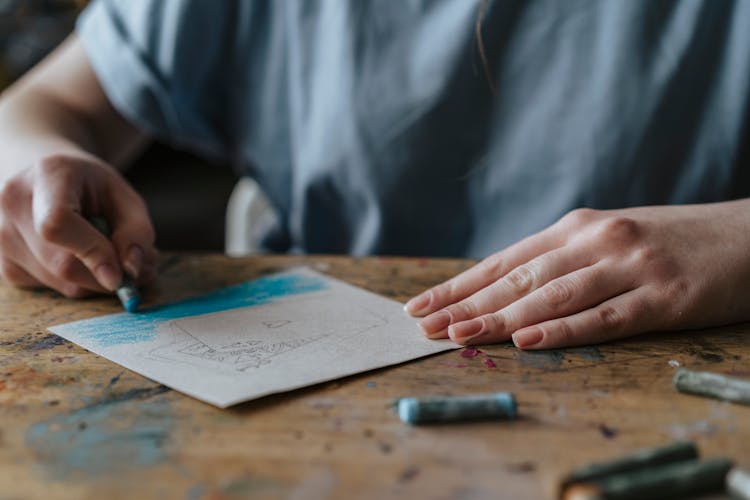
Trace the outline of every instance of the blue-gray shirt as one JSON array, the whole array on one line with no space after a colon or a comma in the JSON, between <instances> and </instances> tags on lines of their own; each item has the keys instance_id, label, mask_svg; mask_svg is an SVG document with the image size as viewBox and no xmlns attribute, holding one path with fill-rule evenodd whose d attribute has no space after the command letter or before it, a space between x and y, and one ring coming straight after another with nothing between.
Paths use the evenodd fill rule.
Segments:
<instances>
[{"instance_id":1,"label":"blue-gray shirt","mask_svg":"<svg viewBox=\"0 0 750 500\"><path fill-rule=\"evenodd\" d=\"M747 196L750 191L748 156L748 92L750 88L750 1L706 0L490 0L481 23L481 38L488 62L485 72L476 31L481 0L99 0L79 19L78 32L109 98L124 116L156 137L228 160L260 183L279 212L281 224L265 241L270 250L282 251L439 255L483 257L545 227L575 207L610 208L652 204L707 202Z\"/></svg>"}]
</instances>

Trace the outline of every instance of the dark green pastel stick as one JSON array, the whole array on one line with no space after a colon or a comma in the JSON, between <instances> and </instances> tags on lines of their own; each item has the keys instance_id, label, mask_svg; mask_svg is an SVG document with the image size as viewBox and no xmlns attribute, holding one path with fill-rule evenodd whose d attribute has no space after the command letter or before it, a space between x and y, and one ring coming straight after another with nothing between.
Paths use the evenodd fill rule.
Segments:
<instances>
[{"instance_id":1,"label":"dark green pastel stick","mask_svg":"<svg viewBox=\"0 0 750 500\"><path fill-rule=\"evenodd\" d=\"M690 370L682 368L675 373L673 380L675 386L681 392L693 394L748 405L750 405L750 380L736 377L732 377L714 373Z\"/></svg>"},{"instance_id":2,"label":"dark green pastel stick","mask_svg":"<svg viewBox=\"0 0 750 500\"><path fill-rule=\"evenodd\" d=\"M588 482L603 477L615 474L649 467L694 459L698 458L698 452L694 444L690 442L675 442L665 446L641 450L621 458L606 462L590 465L572 472L563 482L563 487L568 484L576 482Z\"/></svg>"},{"instance_id":3,"label":"dark green pastel stick","mask_svg":"<svg viewBox=\"0 0 750 500\"><path fill-rule=\"evenodd\" d=\"M732 462L724 457L704 461L692 460L644 468L600 478L592 482L571 484L565 491L563 496L564 500L656 500L687 497L700 493L705 493L723 490L727 475L732 466Z\"/></svg>"}]
</instances>

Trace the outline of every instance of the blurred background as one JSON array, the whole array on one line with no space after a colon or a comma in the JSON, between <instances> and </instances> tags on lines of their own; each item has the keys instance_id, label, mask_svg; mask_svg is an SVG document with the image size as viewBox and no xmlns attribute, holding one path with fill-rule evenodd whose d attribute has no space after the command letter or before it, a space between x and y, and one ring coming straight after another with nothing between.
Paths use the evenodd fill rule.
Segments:
<instances>
[{"instance_id":1,"label":"blurred background","mask_svg":"<svg viewBox=\"0 0 750 500\"><path fill-rule=\"evenodd\" d=\"M225 217L227 200L236 181L235 175L228 166L212 164L184 152L176 151L163 144L153 144L134 164L125 176L145 198L156 227L159 248L167 250L222 251L224 247ZM73 30L76 18L89 0L0 0L0 92L44 57Z\"/></svg>"}]
</instances>

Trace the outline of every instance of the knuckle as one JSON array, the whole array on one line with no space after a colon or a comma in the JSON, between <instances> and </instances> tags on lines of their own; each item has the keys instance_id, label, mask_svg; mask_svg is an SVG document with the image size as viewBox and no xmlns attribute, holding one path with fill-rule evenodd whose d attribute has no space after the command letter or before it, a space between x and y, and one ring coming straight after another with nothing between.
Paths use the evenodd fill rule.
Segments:
<instances>
[{"instance_id":1,"label":"knuckle","mask_svg":"<svg viewBox=\"0 0 750 500\"><path fill-rule=\"evenodd\" d=\"M487 257L481 262L482 268L484 273L491 276L501 276L503 273L504 260L500 253L496 253Z\"/></svg>"},{"instance_id":2,"label":"knuckle","mask_svg":"<svg viewBox=\"0 0 750 500\"><path fill-rule=\"evenodd\" d=\"M540 289L541 297L544 302L549 306L558 307L568 303L575 297L575 287L571 280L561 278L548 283Z\"/></svg>"},{"instance_id":3,"label":"knuckle","mask_svg":"<svg viewBox=\"0 0 750 500\"><path fill-rule=\"evenodd\" d=\"M453 295L455 287L453 280L449 280L434 287L428 291L431 297L430 304L442 304L449 300Z\"/></svg>"},{"instance_id":4,"label":"knuckle","mask_svg":"<svg viewBox=\"0 0 750 500\"><path fill-rule=\"evenodd\" d=\"M478 313L477 307L473 302L467 301L462 301L445 308L445 309L449 314L451 318L451 323L453 323L467 319L476 317Z\"/></svg>"},{"instance_id":5,"label":"knuckle","mask_svg":"<svg viewBox=\"0 0 750 500\"><path fill-rule=\"evenodd\" d=\"M61 254L63 255L53 258L50 263L51 270L55 276L59 277L67 281L73 280L75 278L79 263L77 259L72 254Z\"/></svg>"},{"instance_id":6,"label":"knuckle","mask_svg":"<svg viewBox=\"0 0 750 500\"><path fill-rule=\"evenodd\" d=\"M563 319L556 321L553 328L543 326L539 326L542 330L544 338L554 339L554 344L559 346L566 345L572 345L575 340L575 334L569 322Z\"/></svg>"},{"instance_id":7,"label":"knuckle","mask_svg":"<svg viewBox=\"0 0 750 500\"><path fill-rule=\"evenodd\" d=\"M2 261L0 264L0 274L5 281L10 284L14 286L19 286L23 283L24 277L16 265L7 259L2 259Z\"/></svg>"},{"instance_id":8,"label":"knuckle","mask_svg":"<svg viewBox=\"0 0 750 500\"><path fill-rule=\"evenodd\" d=\"M606 331L612 331L616 332L621 330L626 326L627 319L623 312L611 306L603 306L597 311L599 323L602 329Z\"/></svg>"},{"instance_id":9,"label":"knuckle","mask_svg":"<svg viewBox=\"0 0 750 500\"><path fill-rule=\"evenodd\" d=\"M563 225L575 228L580 228L594 221L597 217L599 211L588 208L578 208L567 213L560 221Z\"/></svg>"},{"instance_id":10,"label":"knuckle","mask_svg":"<svg viewBox=\"0 0 750 500\"><path fill-rule=\"evenodd\" d=\"M71 158L64 154L50 154L40 159L36 165L36 169L44 175L55 174L59 173L61 169L71 164Z\"/></svg>"},{"instance_id":11,"label":"knuckle","mask_svg":"<svg viewBox=\"0 0 750 500\"><path fill-rule=\"evenodd\" d=\"M523 295L535 288L537 277L536 273L530 265L526 264L516 268L507 274L504 280L512 292L517 295Z\"/></svg>"},{"instance_id":12,"label":"knuckle","mask_svg":"<svg viewBox=\"0 0 750 500\"><path fill-rule=\"evenodd\" d=\"M65 222L67 215L65 211L61 208L54 208L45 213L39 220L35 221L35 227L36 231L43 240L51 242L59 241L64 235L65 229Z\"/></svg>"},{"instance_id":13,"label":"knuckle","mask_svg":"<svg viewBox=\"0 0 750 500\"><path fill-rule=\"evenodd\" d=\"M80 260L87 263L102 262L108 260L110 256L109 256L107 251L95 242L80 251L76 257Z\"/></svg>"},{"instance_id":14,"label":"knuckle","mask_svg":"<svg viewBox=\"0 0 750 500\"><path fill-rule=\"evenodd\" d=\"M616 216L608 218L599 224L596 236L606 243L628 246L636 242L639 238L642 232L639 222L629 217Z\"/></svg>"},{"instance_id":15,"label":"knuckle","mask_svg":"<svg viewBox=\"0 0 750 500\"><path fill-rule=\"evenodd\" d=\"M652 245L641 245L632 252L633 259L637 265L644 266L658 263L663 258L661 250Z\"/></svg>"},{"instance_id":16,"label":"knuckle","mask_svg":"<svg viewBox=\"0 0 750 500\"><path fill-rule=\"evenodd\" d=\"M488 314L481 317L485 326L486 333L496 333L501 331L505 328L508 323L507 318L499 314Z\"/></svg>"},{"instance_id":17,"label":"knuckle","mask_svg":"<svg viewBox=\"0 0 750 500\"><path fill-rule=\"evenodd\" d=\"M681 275L679 267L662 248L652 245L644 245L634 250L632 256L635 266L642 269L648 270L648 275L652 281L664 283L673 280Z\"/></svg>"},{"instance_id":18,"label":"knuckle","mask_svg":"<svg viewBox=\"0 0 750 500\"><path fill-rule=\"evenodd\" d=\"M692 289L690 280L682 278L679 278L672 280L665 286L662 294L663 296L663 300L667 302L670 306L683 302L691 296L691 289Z\"/></svg>"}]
</instances>

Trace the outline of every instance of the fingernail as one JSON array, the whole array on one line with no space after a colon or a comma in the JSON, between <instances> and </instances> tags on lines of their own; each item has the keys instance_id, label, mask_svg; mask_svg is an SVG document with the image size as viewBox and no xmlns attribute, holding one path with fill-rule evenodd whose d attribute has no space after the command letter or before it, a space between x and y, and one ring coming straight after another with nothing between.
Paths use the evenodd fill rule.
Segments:
<instances>
[{"instance_id":1,"label":"fingernail","mask_svg":"<svg viewBox=\"0 0 750 500\"><path fill-rule=\"evenodd\" d=\"M404 309L406 312L413 316L418 316L428 307L431 300L431 296L430 292L426 292L411 299L405 304Z\"/></svg>"},{"instance_id":2,"label":"fingernail","mask_svg":"<svg viewBox=\"0 0 750 500\"><path fill-rule=\"evenodd\" d=\"M524 330L516 332L512 335L512 339L514 343L517 347L522 349L533 346L540 342L543 338L543 332L537 328L533 328L535 329Z\"/></svg>"},{"instance_id":3,"label":"fingernail","mask_svg":"<svg viewBox=\"0 0 750 500\"><path fill-rule=\"evenodd\" d=\"M447 311L442 310L429 315L417 323L427 336L445 330L450 325L451 317Z\"/></svg>"},{"instance_id":4,"label":"fingernail","mask_svg":"<svg viewBox=\"0 0 750 500\"><path fill-rule=\"evenodd\" d=\"M118 287L121 280L121 277L110 264L100 264L95 270L95 275L100 284L105 288L113 292Z\"/></svg>"},{"instance_id":5,"label":"fingernail","mask_svg":"<svg viewBox=\"0 0 750 500\"><path fill-rule=\"evenodd\" d=\"M140 246L136 245L131 245L128 251L125 261L123 262L123 266L128 274L133 278L137 278L140 274L144 258L144 252Z\"/></svg>"},{"instance_id":6,"label":"fingernail","mask_svg":"<svg viewBox=\"0 0 750 500\"><path fill-rule=\"evenodd\" d=\"M450 326L451 333L450 337L456 340L465 341L482 333L485 328L484 322L481 318L476 318L471 320L460 322Z\"/></svg>"}]
</instances>

